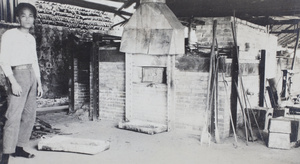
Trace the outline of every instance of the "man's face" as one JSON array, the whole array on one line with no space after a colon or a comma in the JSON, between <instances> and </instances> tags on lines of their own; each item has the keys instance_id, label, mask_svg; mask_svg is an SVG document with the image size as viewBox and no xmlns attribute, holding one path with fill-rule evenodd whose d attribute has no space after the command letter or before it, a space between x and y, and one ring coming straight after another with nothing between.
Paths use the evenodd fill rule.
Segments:
<instances>
[{"instance_id":1,"label":"man's face","mask_svg":"<svg viewBox=\"0 0 300 164\"><path fill-rule=\"evenodd\" d=\"M30 9L26 8L25 8L18 14L20 15L16 18L19 20L21 27L22 28L31 29L29 28L33 27L34 21L34 15Z\"/></svg>"}]
</instances>

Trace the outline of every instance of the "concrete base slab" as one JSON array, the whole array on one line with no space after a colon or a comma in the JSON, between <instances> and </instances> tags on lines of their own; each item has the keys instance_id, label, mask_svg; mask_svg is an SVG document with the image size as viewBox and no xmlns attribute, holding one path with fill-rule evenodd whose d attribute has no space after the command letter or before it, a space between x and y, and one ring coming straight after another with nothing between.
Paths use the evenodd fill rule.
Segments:
<instances>
[{"instance_id":1,"label":"concrete base slab","mask_svg":"<svg viewBox=\"0 0 300 164\"><path fill-rule=\"evenodd\" d=\"M152 135L155 134L165 132L167 131L167 126L163 124L161 124L149 122L137 120L132 120L128 122L119 122L118 127L119 128L144 133Z\"/></svg>"},{"instance_id":2,"label":"concrete base slab","mask_svg":"<svg viewBox=\"0 0 300 164\"><path fill-rule=\"evenodd\" d=\"M62 136L54 136L54 137L42 139L38 144L38 150L58 151L71 152L78 153L89 154L93 155L109 149L110 145L111 144L107 141L97 140L74 138Z\"/></svg>"}]
</instances>

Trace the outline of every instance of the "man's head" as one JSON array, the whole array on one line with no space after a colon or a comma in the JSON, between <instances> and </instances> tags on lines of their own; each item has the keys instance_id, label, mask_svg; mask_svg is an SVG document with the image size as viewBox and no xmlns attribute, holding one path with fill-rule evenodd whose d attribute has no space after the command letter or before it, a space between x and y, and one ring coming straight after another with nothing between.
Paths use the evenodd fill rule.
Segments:
<instances>
[{"instance_id":1,"label":"man's head","mask_svg":"<svg viewBox=\"0 0 300 164\"><path fill-rule=\"evenodd\" d=\"M16 17L22 28L29 29L32 27L33 27L35 18L36 18L36 8L32 5L28 3L21 3L17 6L16 11Z\"/></svg>"},{"instance_id":2,"label":"man's head","mask_svg":"<svg viewBox=\"0 0 300 164\"><path fill-rule=\"evenodd\" d=\"M37 12L36 8L32 5L29 3L20 3L16 8L16 16L19 17L21 13L22 13L24 9L29 9L32 13L34 18L36 18Z\"/></svg>"}]
</instances>

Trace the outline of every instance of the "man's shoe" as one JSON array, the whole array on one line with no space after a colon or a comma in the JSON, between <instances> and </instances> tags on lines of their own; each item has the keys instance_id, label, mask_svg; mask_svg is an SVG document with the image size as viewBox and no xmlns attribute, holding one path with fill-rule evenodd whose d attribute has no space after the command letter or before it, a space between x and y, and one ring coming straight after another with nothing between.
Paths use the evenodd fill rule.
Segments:
<instances>
[{"instance_id":1,"label":"man's shoe","mask_svg":"<svg viewBox=\"0 0 300 164\"><path fill-rule=\"evenodd\" d=\"M16 147L16 149L15 153L12 154L12 156L17 157L32 158L36 157L35 156L34 154L31 154L27 152L22 148L24 147Z\"/></svg>"}]
</instances>

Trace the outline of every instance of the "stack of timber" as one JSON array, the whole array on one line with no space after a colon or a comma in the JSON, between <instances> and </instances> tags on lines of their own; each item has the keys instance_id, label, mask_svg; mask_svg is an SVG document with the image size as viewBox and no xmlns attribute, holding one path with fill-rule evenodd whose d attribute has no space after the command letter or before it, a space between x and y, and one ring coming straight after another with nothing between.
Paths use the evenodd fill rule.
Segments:
<instances>
[{"instance_id":1,"label":"stack of timber","mask_svg":"<svg viewBox=\"0 0 300 164\"><path fill-rule=\"evenodd\" d=\"M274 118L270 120L269 136L268 147L272 148L283 149L290 149L291 147L290 141L291 127L291 121L287 119L281 118Z\"/></svg>"}]
</instances>

